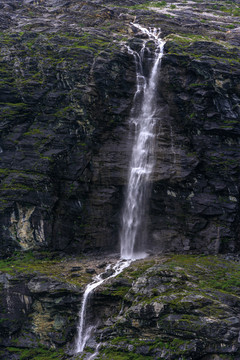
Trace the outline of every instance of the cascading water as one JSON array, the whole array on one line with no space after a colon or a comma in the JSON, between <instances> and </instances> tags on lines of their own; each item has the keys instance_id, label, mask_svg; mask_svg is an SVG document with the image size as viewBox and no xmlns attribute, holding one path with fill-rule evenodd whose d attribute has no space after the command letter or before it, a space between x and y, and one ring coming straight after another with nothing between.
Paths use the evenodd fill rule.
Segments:
<instances>
[{"instance_id":1,"label":"cascading water","mask_svg":"<svg viewBox=\"0 0 240 360\"><path fill-rule=\"evenodd\" d=\"M130 121L135 127L135 136L129 169L128 184L122 218L122 230L120 235L121 253L121 259L113 267L110 276L106 276L107 272L111 267L106 268L104 273L97 275L91 283L87 285L86 289L83 296L79 318L78 332L75 347L75 353L82 352L95 326L87 324L86 310L90 294L105 281L116 276L129 266L133 260L145 257L144 249L136 246L140 238L140 234L143 230L142 223L143 223L147 201L148 182L154 166L154 146L156 115L157 107L156 99L157 85L159 73L159 67L163 53L164 42L159 37L160 31L153 29L148 30L137 24L132 24L148 37L143 42L140 53L128 48L129 53L133 55L135 60L136 66L137 87L134 99ZM145 56L145 52L151 53L147 46L148 40L152 40L155 44L156 49L152 67L148 77L144 75L143 64ZM89 357L94 358L95 353Z\"/></svg>"},{"instance_id":2,"label":"cascading water","mask_svg":"<svg viewBox=\"0 0 240 360\"><path fill-rule=\"evenodd\" d=\"M75 354L83 351L86 344L91 335L94 326L87 324L86 318L86 314L87 304L89 297L93 290L99 286L104 282L109 279L115 277L123 271L127 267L130 265L131 261L120 260L113 266L112 270L111 265L107 266L104 272L96 276L93 281L89 284L87 286L84 293L81 305L81 309L79 315L79 320L78 331L75 346ZM111 275L106 277L104 276L111 270Z\"/></svg>"},{"instance_id":3,"label":"cascading water","mask_svg":"<svg viewBox=\"0 0 240 360\"><path fill-rule=\"evenodd\" d=\"M148 30L137 24L132 24L143 33L147 35L147 39L143 43L140 53L135 52L129 48L129 52L134 56L136 65L137 77L137 87L132 110L131 122L135 128L135 136L129 170L128 183L122 217L122 224L120 237L121 251L121 259L135 259L144 257L144 219L146 214L147 202L147 197L149 186L149 181L154 165L154 154L155 132L157 106L156 97L159 74L159 68L163 54L164 42L160 37L160 31L153 29ZM155 56L150 74L148 78L144 75L144 68L143 63L146 51L149 55L150 51L146 46L149 40L154 41L156 47Z\"/></svg>"}]
</instances>

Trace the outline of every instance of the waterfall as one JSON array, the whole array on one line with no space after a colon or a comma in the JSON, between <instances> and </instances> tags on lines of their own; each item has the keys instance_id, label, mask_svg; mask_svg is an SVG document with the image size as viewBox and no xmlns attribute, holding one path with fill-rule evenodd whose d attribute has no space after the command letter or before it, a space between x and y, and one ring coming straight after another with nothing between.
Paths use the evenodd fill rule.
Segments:
<instances>
[{"instance_id":1,"label":"waterfall","mask_svg":"<svg viewBox=\"0 0 240 360\"><path fill-rule=\"evenodd\" d=\"M145 246L144 245L145 229L144 225L145 221L148 196L149 184L154 165L154 154L155 132L157 105L157 86L159 77L160 65L163 54L164 42L160 37L160 31L154 28L148 30L137 24L132 24L138 29L147 36L139 53L128 48L129 53L133 55L135 60L137 77L137 86L132 109L132 115L130 121L133 125L135 129L135 135L129 169L128 182L122 216L122 224L120 236L121 254L121 259L135 259L144 257ZM150 39L155 43L155 54L151 70L148 77L144 75L144 68L143 63L145 60L145 52L149 58L151 52L146 46Z\"/></svg>"},{"instance_id":2,"label":"waterfall","mask_svg":"<svg viewBox=\"0 0 240 360\"><path fill-rule=\"evenodd\" d=\"M157 85L159 74L159 67L163 53L164 42L160 38L160 31L153 29L148 30L137 24L132 24L148 37L142 41L144 42L139 53L128 47L128 52L134 56L136 67L137 88L134 98L130 121L135 126L135 134L134 141L129 169L128 183L122 217L122 230L120 235L121 251L121 258L111 269L111 265L106 268L104 272L96 276L91 283L87 285L83 297L79 314L79 322L74 352L78 353L83 351L87 342L90 338L95 326L87 323L87 307L90 295L93 291L105 281L118 275L136 259L142 258L146 256L140 246L136 246L140 241L140 234L143 230L142 223L144 222L144 218L147 201L148 184L154 165L154 149L155 129L157 106L156 98L157 92ZM146 44L151 40L155 45L155 53L152 66L148 76L145 76L143 64L146 52L150 56L151 53ZM95 353L90 356L89 360L94 358L98 351L98 347ZM109 277L108 270L111 270Z\"/></svg>"},{"instance_id":3,"label":"waterfall","mask_svg":"<svg viewBox=\"0 0 240 360\"><path fill-rule=\"evenodd\" d=\"M83 295L83 297L79 314L79 324L77 330L77 335L76 339L74 352L77 353L82 352L94 329L94 325L87 324L87 304L90 296L93 290L99 286L104 282L109 279L115 277L123 271L127 267L130 265L131 261L119 260L111 269L111 265L107 266L104 272L96 276L90 284L88 284ZM108 272L112 275L107 276Z\"/></svg>"}]
</instances>

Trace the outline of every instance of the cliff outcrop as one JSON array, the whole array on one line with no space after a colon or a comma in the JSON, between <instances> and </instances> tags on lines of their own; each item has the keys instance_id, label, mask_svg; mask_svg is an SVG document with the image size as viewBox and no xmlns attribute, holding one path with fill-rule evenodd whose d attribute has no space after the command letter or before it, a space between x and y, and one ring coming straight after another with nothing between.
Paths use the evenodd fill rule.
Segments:
<instances>
[{"instance_id":1,"label":"cliff outcrop","mask_svg":"<svg viewBox=\"0 0 240 360\"><path fill-rule=\"evenodd\" d=\"M84 286L90 282L91 277L104 271L106 264L101 257L81 258L52 257L48 254L40 253L22 257L18 256L11 260L0 263L2 271L0 275L1 296L0 309L1 318L0 343L0 358L12 360L81 359L89 359L99 343L97 359L113 360L140 359L166 359L170 360L181 359L192 360L239 359L239 336L240 330L239 309L240 303L239 262L235 256L177 255L161 257L153 256L147 259L134 262L118 276L109 280L96 289L90 300L86 315L87 323L96 328L83 353L73 355L74 341L76 337L79 309ZM108 263L116 263L116 258L108 258Z\"/></svg>"},{"instance_id":2,"label":"cliff outcrop","mask_svg":"<svg viewBox=\"0 0 240 360\"><path fill-rule=\"evenodd\" d=\"M17 249L49 248L69 252L91 249L117 249L121 209L127 176L131 139L129 132L128 119L135 88L135 73L134 62L125 45L137 47L142 38L130 22L136 21L146 26L150 24L161 28L166 41L159 92L159 115L156 151L157 156L150 205L148 248L161 252L174 251L216 253L238 250L239 164L239 8L236 1L227 7L224 2L218 4L157 2L147 3L117 2L69 2L49 1L2 2L0 11L4 20L1 24L1 173L1 255L5 256Z\"/></svg>"},{"instance_id":3,"label":"cliff outcrop","mask_svg":"<svg viewBox=\"0 0 240 360\"><path fill-rule=\"evenodd\" d=\"M160 27L166 43L158 89L158 111L155 170L151 180L151 192L146 222L148 229L147 248L152 258L133 264L119 277L108 282L95 293L91 303L91 321L98 321L96 333L84 356L93 352L97 343L103 343L99 349L99 359L193 359L212 360L239 359L239 267L237 254L239 250L239 166L240 152L239 143L240 53L239 30L240 18L239 1L204 2L200 1L157 1L149 2L126 0L117 1L9 0L0 2L0 107L0 191L0 291L0 358L14 360L39 359L78 359L71 354L83 289L93 273L100 273L106 264L106 255L118 250L120 219L132 141L132 135L128 121L136 84L134 59L126 48L139 49L144 37L133 25L134 21L147 26Z\"/></svg>"}]
</instances>

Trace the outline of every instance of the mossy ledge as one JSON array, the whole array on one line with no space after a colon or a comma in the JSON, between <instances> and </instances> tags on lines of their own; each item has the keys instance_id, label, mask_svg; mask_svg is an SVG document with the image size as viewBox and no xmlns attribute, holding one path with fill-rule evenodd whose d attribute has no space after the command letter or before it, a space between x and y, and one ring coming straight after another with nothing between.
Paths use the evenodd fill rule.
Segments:
<instances>
[{"instance_id":1,"label":"mossy ledge","mask_svg":"<svg viewBox=\"0 0 240 360\"><path fill-rule=\"evenodd\" d=\"M237 359L239 350L238 337L240 322L237 315L240 307L240 264L237 257L230 256L182 255L171 255L162 257L153 256L147 259L134 262L118 276L99 287L91 301L92 321L97 320L98 326L94 335L95 341L101 343L98 359L187 359L198 358L199 351L205 354L213 353L222 359L227 356L232 359ZM59 258L57 254L37 253L28 253L0 262L1 270L1 304L6 304L5 296L6 290L12 301L16 301L16 293L19 293L20 305L29 315L28 317L20 315L9 308L1 308L2 316L2 328L12 335L1 353L10 356L13 352L18 359L64 359L68 358L85 359L94 348L88 348L80 357L73 357L69 354L76 330L77 308L80 304L82 291L86 283L90 282L89 267L93 273L100 272L103 266L102 259L78 258ZM21 348L27 339L28 349ZM55 350L48 350L50 344ZM117 260L112 258L113 263Z\"/></svg>"}]
</instances>

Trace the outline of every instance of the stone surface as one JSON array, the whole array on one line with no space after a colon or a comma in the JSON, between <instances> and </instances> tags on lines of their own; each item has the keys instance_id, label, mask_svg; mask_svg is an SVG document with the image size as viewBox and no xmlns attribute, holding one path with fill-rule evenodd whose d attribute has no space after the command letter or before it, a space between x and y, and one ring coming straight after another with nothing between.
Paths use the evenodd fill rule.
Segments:
<instances>
[{"instance_id":1,"label":"stone surface","mask_svg":"<svg viewBox=\"0 0 240 360\"><path fill-rule=\"evenodd\" d=\"M67 252L79 252L90 249L117 249L121 211L131 149L131 132L127 123L135 88L135 72L133 59L126 51L126 44L138 49L141 41L141 36L130 22L136 21L146 26L150 24L162 28L162 36L167 37L159 86L159 103L156 150L156 165L152 180L152 192L148 222L149 234L147 241L149 249L163 253L171 251L215 253L238 250L239 164L239 48L238 40L239 24L239 8L236 1L227 7L223 1L218 4L210 3L207 8L202 2L154 2L149 5L142 2L115 1L57 2L48 0L18 2L11 0L1 3L1 67L0 101L1 105L1 208L1 256L6 256L16 249L50 248Z\"/></svg>"},{"instance_id":2,"label":"stone surface","mask_svg":"<svg viewBox=\"0 0 240 360\"><path fill-rule=\"evenodd\" d=\"M163 259L141 261L134 264L121 275L127 277L112 280L96 291L95 296L92 300L92 307L98 315L98 323L100 323L98 310L101 309L101 316L102 322L96 335L98 340L102 342L99 359L130 358L137 354L142 359L189 359L238 359L240 322L239 315L240 297L238 277L239 264L215 257L176 256L168 259ZM132 286L128 286L132 280ZM110 306L115 303L115 307Z\"/></svg>"},{"instance_id":3,"label":"stone surface","mask_svg":"<svg viewBox=\"0 0 240 360\"><path fill-rule=\"evenodd\" d=\"M68 353L74 339L83 286L92 279L85 269L101 272L108 262L106 254L118 250L118 234L132 140L132 134L128 121L136 83L134 62L125 45L139 50L143 37L131 22L160 27L166 42L158 91L158 112L155 169L151 179L152 188L149 206L147 246L149 253L228 254L225 262L213 256L207 260L189 257L163 263L159 260L146 265L139 263L98 291L93 298L90 319L99 320L97 333L93 340L105 342L98 359L164 359L239 360L239 275L234 254L239 251L239 137L240 133L239 120L240 77L239 64L239 1L191 2L124 0L74 1L56 0L0 1L0 130L0 257L8 259L1 262L0 287L0 358L4 360L35 359L39 356L54 359L77 358ZM94 255L86 264L84 259L66 262L66 253L79 254L91 250ZM9 259L17 250L26 252L26 260ZM50 251L47 266L42 250ZM33 250L34 260L27 256Z\"/></svg>"},{"instance_id":4,"label":"stone surface","mask_svg":"<svg viewBox=\"0 0 240 360\"><path fill-rule=\"evenodd\" d=\"M239 276L240 272L239 258L230 254L224 257L180 255L165 257L153 256L147 259L134 262L117 277L108 280L93 292L86 313L89 323L96 326L94 332L83 355L83 360L87 358L100 341L102 344L99 350L99 359L108 360L118 358L122 360L136 356L140 359L177 359L183 356L186 360L208 358L214 355L220 359L238 359L240 324L239 314L240 298ZM93 256L85 259L75 259L67 258L50 260L42 253L34 257L30 254L0 262L2 270L0 277L0 316L1 320L0 337L0 359L12 359L21 360L23 355L31 359L43 358L62 359L78 359L72 352L76 333L83 288L90 280L85 271L94 264L96 273L103 272L102 257ZM111 258L104 265L114 264L117 259ZM70 272L73 268L75 273Z\"/></svg>"},{"instance_id":5,"label":"stone surface","mask_svg":"<svg viewBox=\"0 0 240 360\"><path fill-rule=\"evenodd\" d=\"M2 273L0 277L1 295L1 328L0 337L1 347L7 348L13 346L16 348L36 348L40 343L47 348L54 348L57 346L62 346L71 341L72 337L75 332L75 324L80 303L80 290L75 286L68 284L46 277L34 275L9 275ZM9 358L2 354L1 352L0 359Z\"/></svg>"}]
</instances>

